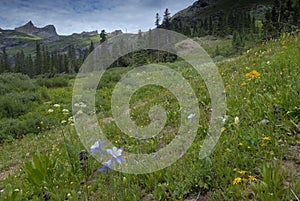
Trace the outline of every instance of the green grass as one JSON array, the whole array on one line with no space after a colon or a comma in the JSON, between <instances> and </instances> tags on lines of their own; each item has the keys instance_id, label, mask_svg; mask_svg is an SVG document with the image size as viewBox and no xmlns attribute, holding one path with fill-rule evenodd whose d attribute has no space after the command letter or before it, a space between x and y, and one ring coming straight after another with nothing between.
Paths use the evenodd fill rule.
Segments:
<instances>
[{"instance_id":1,"label":"green grass","mask_svg":"<svg viewBox=\"0 0 300 201\"><path fill-rule=\"evenodd\" d=\"M48 196L53 200L185 200L196 193L200 198L205 195L212 200L295 200L300 197L299 159L300 141L299 133L300 111L299 105L300 79L300 36L292 34L248 50L243 55L216 63L225 84L227 107L227 116L221 137L213 153L203 160L199 160L199 152L208 127L211 106L209 96L203 81L189 65L182 61L171 64L164 64L178 72L189 81L199 100L200 119L198 133L192 145L184 156L169 167L151 174L134 175L111 171L101 173L96 171L102 166L89 154L87 159L79 160L79 154L85 150L72 125L61 125L61 121L69 118L59 113L62 108L71 109L71 100L73 79L69 80L69 87L48 88L40 87L36 90L39 94L44 90L48 97L43 99L43 103L34 110L48 118L56 118L55 128L44 130L38 135L26 135L21 139L9 141L1 144L1 173L0 190L5 189L0 195L0 200L44 200ZM114 121L103 121L112 116L110 109L110 98L116 83L130 68L115 68L107 70L96 94L96 108L99 124L106 135L114 145L132 153L150 153L167 145L176 135L180 116L179 103L168 90L155 86L145 87L135 92L130 101L131 110L130 115L138 127L149 125L148 111L153 105L160 104L166 109L168 118L165 127L159 135L150 139L139 140L123 134ZM215 44L209 44L205 47L212 52ZM53 108L57 114L48 114L47 110ZM56 103L61 105L60 109L52 107ZM230 42L224 41L224 47ZM249 76L251 72L256 76ZM268 120L268 124L263 123Z\"/></svg>"}]
</instances>

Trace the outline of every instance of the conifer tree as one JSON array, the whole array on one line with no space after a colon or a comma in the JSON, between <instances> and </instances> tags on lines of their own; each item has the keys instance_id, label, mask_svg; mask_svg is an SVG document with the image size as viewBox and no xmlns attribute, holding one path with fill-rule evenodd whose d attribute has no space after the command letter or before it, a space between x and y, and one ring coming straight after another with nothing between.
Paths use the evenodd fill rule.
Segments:
<instances>
[{"instance_id":1,"label":"conifer tree","mask_svg":"<svg viewBox=\"0 0 300 201\"><path fill-rule=\"evenodd\" d=\"M37 41L36 46L36 55L35 60L34 73L33 71L34 75L38 75L41 74L42 70L42 55L40 47L40 45Z\"/></svg>"},{"instance_id":2,"label":"conifer tree","mask_svg":"<svg viewBox=\"0 0 300 201\"><path fill-rule=\"evenodd\" d=\"M106 41L107 37L107 34L104 29L103 29L100 34L100 43L104 43L102 42Z\"/></svg>"},{"instance_id":3,"label":"conifer tree","mask_svg":"<svg viewBox=\"0 0 300 201\"><path fill-rule=\"evenodd\" d=\"M134 66L138 66L146 64L147 62L146 50L137 50L139 51L135 51L133 55L133 64ZM137 43L136 46L137 44L137 49L144 47L144 42L141 30L139 30L138 35Z\"/></svg>"},{"instance_id":4,"label":"conifer tree","mask_svg":"<svg viewBox=\"0 0 300 201\"><path fill-rule=\"evenodd\" d=\"M2 62L1 61L2 65L2 72L9 72L10 70L10 64L7 53L6 54L6 49L4 46L2 49L2 60L1 58Z\"/></svg>"},{"instance_id":5,"label":"conifer tree","mask_svg":"<svg viewBox=\"0 0 300 201\"><path fill-rule=\"evenodd\" d=\"M92 40L89 47L89 53L91 53L94 49L94 44Z\"/></svg>"},{"instance_id":6,"label":"conifer tree","mask_svg":"<svg viewBox=\"0 0 300 201\"><path fill-rule=\"evenodd\" d=\"M158 28L160 24L160 18L159 13L156 13L155 27L156 26Z\"/></svg>"},{"instance_id":7,"label":"conifer tree","mask_svg":"<svg viewBox=\"0 0 300 201\"><path fill-rule=\"evenodd\" d=\"M169 26L171 25L170 22L170 13L167 7L164 13L163 20L163 28L168 29L172 28Z\"/></svg>"}]
</instances>

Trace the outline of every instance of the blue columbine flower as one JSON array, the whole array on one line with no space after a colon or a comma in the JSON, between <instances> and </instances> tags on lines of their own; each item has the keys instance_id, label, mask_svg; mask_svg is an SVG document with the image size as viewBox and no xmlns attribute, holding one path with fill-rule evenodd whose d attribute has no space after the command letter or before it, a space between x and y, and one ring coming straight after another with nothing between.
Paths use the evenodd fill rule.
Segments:
<instances>
[{"instance_id":1,"label":"blue columbine flower","mask_svg":"<svg viewBox=\"0 0 300 201\"><path fill-rule=\"evenodd\" d=\"M102 168L99 169L99 172L102 172L106 170L109 170L113 164L113 160L111 158L109 161L105 162L102 163L103 167L102 165Z\"/></svg>"},{"instance_id":2,"label":"blue columbine flower","mask_svg":"<svg viewBox=\"0 0 300 201\"><path fill-rule=\"evenodd\" d=\"M91 152L92 154L98 151L100 152L104 152L103 151L101 148L104 143L105 142L100 141L96 141L91 147Z\"/></svg>"},{"instance_id":3,"label":"blue columbine flower","mask_svg":"<svg viewBox=\"0 0 300 201\"><path fill-rule=\"evenodd\" d=\"M188 118L190 122L193 122L194 121L195 115L194 113L193 113L189 115Z\"/></svg>"},{"instance_id":4,"label":"blue columbine flower","mask_svg":"<svg viewBox=\"0 0 300 201\"><path fill-rule=\"evenodd\" d=\"M106 150L108 154L110 154L112 156L111 160L115 160L116 162L120 164L121 163L125 161L125 160L122 156L122 154L123 148L116 149L118 148L114 147L112 148L114 149L108 149Z\"/></svg>"}]
</instances>

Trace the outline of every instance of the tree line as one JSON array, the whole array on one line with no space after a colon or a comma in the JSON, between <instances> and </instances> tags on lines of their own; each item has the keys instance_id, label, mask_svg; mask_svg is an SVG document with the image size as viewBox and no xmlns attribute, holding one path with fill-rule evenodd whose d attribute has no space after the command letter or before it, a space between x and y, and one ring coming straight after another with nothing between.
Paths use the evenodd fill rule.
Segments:
<instances>
[{"instance_id":1,"label":"tree line","mask_svg":"<svg viewBox=\"0 0 300 201\"><path fill-rule=\"evenodd\" d=\"M171 20L170 13L168 9L164 11L162 22L160 23L161 19L158 12L156 13L155 20L155 24L157 28L163 28L173 30L190 37L202 37L208 35L216 36L217 37L232 36L232 45L236 48L243 48L246 40L254 40L252 39L264 40L279 37L281 33L294 31L300 28L300 0L274 0L271 5L271 9L267 10L262 20L256 19L255 15L251 11L243 9L233 9L229 12L222 12L212 14L199 19L192 25L181 20Z\"/></svg>"},{"instance_id":2,"label":"tree line","mask_svg":"<svg viewBox=\"0 0 300 201\"><path fill-rule=\"evenodd\" d=\"M22 50L16 53L14 57L14 66L10 63L8 55L6 52L5 48L2 49L2 53L0 65L0 73L7 72L13 72L26 74L32 77L37 75L46 74L50 76L56 74L64 73L68 74L77 73L84 60L88 55L94 49L94 45L92 41L91 42L89 48L82 49L78 48L76 50L74 45L68 46L66 52L62 53L57 51L50 52L47 46L41 44L37 42L35 48L35 52L32 54L25 55L24 51Z\"/></svg>"}]
</instances>

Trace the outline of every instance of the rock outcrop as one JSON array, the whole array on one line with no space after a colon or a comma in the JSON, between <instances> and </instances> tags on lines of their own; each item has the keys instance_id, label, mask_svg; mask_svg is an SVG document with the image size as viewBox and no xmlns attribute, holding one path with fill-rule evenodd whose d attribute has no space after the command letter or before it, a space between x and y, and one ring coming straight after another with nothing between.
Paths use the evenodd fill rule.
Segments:
<instances>
[{"instance_id":1,"label":"rock outcrop","mask_svg":"<svg viewBox=\"0 0 300 201\"><path fill-rule=\"evenodd\" d=\"M42 28L39 28L33 25L32 21L29 21L29 22L22 26L14 29L16 30L14 31L23 32L37 36L43 38L57 37L58 35L54 26L55 25L48 25Z\"/></svg>"}]
</instances>

